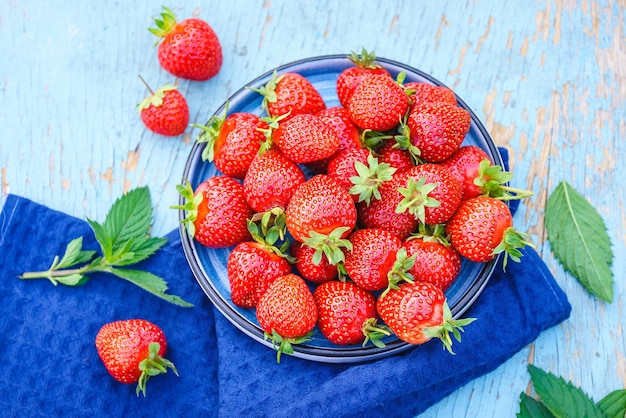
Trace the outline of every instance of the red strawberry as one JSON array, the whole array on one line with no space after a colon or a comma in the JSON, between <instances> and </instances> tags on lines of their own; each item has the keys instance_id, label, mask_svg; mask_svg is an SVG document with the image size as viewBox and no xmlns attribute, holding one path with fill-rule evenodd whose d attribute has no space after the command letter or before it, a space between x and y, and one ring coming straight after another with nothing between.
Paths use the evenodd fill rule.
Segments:
<instances>
[{"instance_id":1,"label":"red strawberry","mask_svg":"<svg viewBox=\"0 0 626 418\"><path fill-rule=\"evenodd\" d=\"M254 213L245 200L243 186L231 177L225 176L214 176L201 183L194 191L189 183L184 186L178 185L177 190L188 201L185 205L172 207L178 209L185 209L186 217L183 221L187 226L191 236L200 243L208 247L229 247L250 239L247 222L252 217Z\"/></svg>"},{"instance_id":2,"label":"red strawberry","mask_svg":"<svg viewBox=\"0 0 626 418\"><path fill-rule=\"evenodd\" d=\"M256 306L261 295L263 295L269 286L276 278L291 273L291 265L280 252L270 245L254 241L247 241L237 244L229 254L227 265L227 271L231 292L231 298L234 304L243 308L251 308Z\"/></svg>"},{"instance_id":3,"label":"red strawberry","mask_svg":"<svg viewBox=\"0 0 626 418\"><path fill-rule=\"evenodd\" d=\"M395 141L385 141L382 145L375 150L375 154L376 154L380 163L385 163L396 169L397 172L404 171L414 166L413 160L409 151L394 147L396 143Z\"/></svg>"},{"instance_id":4,"label":"red strawberry","mask_svg":"<svg viewBox=\"0 0 626 418\"><path fill-rule=\"evenodd\" d=\"M386 327L378 326L377 321L376 300L373 294L350 282L330 281L317 286L313 294L318 310L318 328L325 337L334 344L343 345L361 344L366 345L369 340L378 347L384 347L381 337L391 335Z\"/></svg>"},{"instance_id":5,"label":"red strawberry","mask_svg":"<svg viewBox=\"0 0 626 418\"><path fill-rule=\"evenodd\" d=\"M436 239L428 239L432 237L418 237L407 240L403 244L408 256L415 256L414 266L408 272L417 280L432 283L445 292L459 275L461 264L461 256L447 243L445 244Z\"/></svg>"},{"instance_id":6,"label":"red strawberry","mask_svg":"<svg viewBox=\"0 0 626 418\"><path fill-rule=\"evenodd\" d=\"M179 375L173 363L163 357L167 351L167 340L162 330L156 325L146 320L140 319L113 321L102 326L94 339L98 354L110 375L119 382L128 384L137 382L136 393L146 395L146 384L149 378L166 372L169 367L177 375Z\"/></svg>"},{"instance_id":7,"label":"red strawberry","mask_svg":"<svg viewBox=\"0 0 626 418\"><path fill-rule=\"evenodd\" d=\"M445 223L455 212L461 203L462 191L458 181L447 168L437 164L425 163L411 168L399 174L399 180L404 186L397 190L403 197L396 209L399 212L407 211L415 216L421 223L430 224L438 224Z\"/></svg>"},{"instance_id":8,"label":"red strawberry","mask_svg":"<svg viewBox=\"0 0 626 418\"><path fill-rule=\"evenodd\" d=\"M222 63L222 49L218 38L212 27L203 20L198 18L192 18L177 22L176 17L171 9L163 7L165 11L161 14L161 19L154 19L157 27L148 29L155 35L163 38L158 47L158 58L162 67L174 76L197 81L205 81L216 75L220 70Z\"/></svg>"},{"instance_id":9,"label":"red strawberry","mask_svg":"<svg viewBox=\"0 0 626 418\"><path fill-rule=\"evenodd\" d=\"M347 58L355 65L344 70L339 74L336 84L336 89L339 101L345 108L356 86L369 74L382 74L391 77L387 70L380 65L376 61L375 53L366 51L363 47L360 57L355 51Z\"/></svg>"},{"instance_id":10,"label":"red strawberry","mask_svg":"<svg viewBox=\"0 0 626 418\"><path fill-rule=\"evenodd\" d=\"M340 238L347 237L356 224L356 209L350 194L334 180L323 173L312 177L299 186L286 209L286 220L287 228L295 240L302 242L311 237L311 231L327 236L338 228L343 228Z\"/></svg>"},{"instance_id":11,"label":"red strawberry","mask_svg":"<svg viewBox=\"0 0 626 418\"><path fill-rule=\"evenodd\" d=\"M371 200L369 205L365 201L357 203L357 209L360 226L364 228L380 228L391 232L403 241L406 238L417 228L419 221L414 215L407 211L398 213L396 210L398 205L404 198L397 190L406 185L406 178L401 178L397 171L389 181L383 182L378 189L381 198Z\"/></svg>"},{"instance_id":12,"label":"red strawberry","mask_svg":"<svg viewBox=\"0 0 626 418\"><path fill-rule=\"evenodd\" d=\"M301 168L295 163L288 159L278 149L270 149L256 156L250 165L243 182L245 197L249 205L257 212L267 212L274 208L285 210L298 186L306 180L305 176Z\"/></svg>"},{"instance_id":13,"label":"red strawberry","mask_svg":"<svg viewBox=\"0 0 626 418\"><path fill-rule=\"evenodd\" d=\"M207 161L213 161L217 169L227 176L243 179L252 161L258 152L261 145L266 140L263 130L269 129L268 124L256 115L245 112L239 112L226 116L226 110L222 116L214 116L210 118L206 125L193 125L202 130L196 141L200 143L207 143L202 153L202 160Z\"/></svg>"},{"instance_id":14,"label":"red strawberry","mask_svg":"<svg viewBox=\"0 0 626 418\"><path fill-rule=\"evenodd\" d=\"M459 148L470 128L470 114L465 109L443 102L430 103L426 102L412 107L409 113L406 125L410 132L410 143L419 150L419 159L428 162L439 162L448 158Z\"/></svg>"},{"instance_id":15,"label":"red strawberry","mask_svg":"<svg viewBox=\"0 0 626 418\"><path fill-rule=\"evenodd\" d=\"M365 77L355 88L346 107L350 115L351 120L362 129L377 131L386 131L398 126L409 108L409 100L402 86L390 77L386 75L376 74L370 74Z\"/></svg>"},{"instance_id":16,"label":"red strawberry","mask_svg":"<svg viewBox=\"0 0 626 418\"><path fill-rule=\"evenodd\" d=\"M308 163L321 160L329 157L335 153L339 146L339 139L332 129L317 116L312 114L298 114L286 120L280 121L279 125L271 134L272 141L288 159L296 163Z\"/></svg>"},{"instance_id":17,"label":"red strawberry","mask_svg":"<svg viewBox=\"0 0 626 418\"><path fill-rule=\"evenodd\" d=\"M473 317L454 321L442 290L433 284L417 281L413 283L401 283L397 289L393 289L377 298L377 310L381 318L389 327L398 338L411 344L422 344L433 338L441 339L445 348L452 354L452 341L449 334L451 332L459 342L460 336L459 330L463 332L463 327L474 321Z\"/></svg>"},{"instance_id":18,"label":"red strawberry","mask_svg":"<svg viewBox=\"0 0 626 418\"><path fill-rule=\"evenodd\" d=\"M313 262L317 250L309 246L296 241L290 247L292 257L295 259L295 266L302 277L312 283L319 284L337 278L338 274L338 269L336 265L330 263L325 255L321 259L317 264Z\"/></svg>"},{"instance_id":19,"label":"red strawberry","mask_svg":"<svg viewBox=\"0 0 626 418\"><path fill-rule=\"evenodd\" d=\"M256 317L265 334L266 339L271 338L277 351L277 362L280 363L281 353L293 354L292 344L298 344L309 340L309 334L315 326L318 316L317 308L312 293L303 279L295 274L289 274L275 279L259 300L256 310Z\"/></svg>"},{"instance_id":20,"label":"red strawberry","mask_svg":"<svg viewBox=\"0 0 626 418\"><path fill-rule=\"evenodd\" d=\"M352 245L352 250L346 251L344 265L346 271L349 277L359 286L369 291L376 291L384 289L389 285L389 279L388 275L392 270L396 261L396 253L401 247L402 243L400 239L392 233L382 229L376 228L367 228L354 231L348 238Z\"/></svg>"},{"instance_id":21,"label":"red strawberry","mask_svg":"<svg viewBox=\"0 0 626 418\"><path fill-rule=\"evenodd\" d=\"M512 215L507 205L498 199L487 197L477 197L462 202L456 213L446 225L446 234L449 235L452 246L463 256L472 262L486 262L491 260L500 253L504 253L504 265L505 269L509 257L518 263L522 254L519 250L527 245L534 246L529 240L528 234L517 231L513 226Z\"/></svg>"},{"instance_id":22,"label":"red strawberry","mask_svg":"<svg viewBox=\"0 0 626 418\"><path fill-rule=\"evenodd\" d=\"M434 85L422 82L409 82L404 84L405 89L412 91L410 98L412 105L416 105L427 102L444 102L456 106L457 102L455 94L448 87Z\"/></svg>"},{"instance_id":23,"label":"red strawberry","mask_svg":"<svg viewBox=\"0 0 626 418\"><path fill-rule=\"evenodd\" d=\"M298 114L315 114L326 107L322 96L312 83L302 75L295 73L286 73L279 75L275 72L272 77L263 87L257 89L250 88L263 96L262 106L270 117L279 117L284 116L283 122Z\"/></svg>"},{"instance_id":24,"label":"red strawberry","mask_svg":"<svg viewBox=\"0 0 626 418\"><path fill-rule=\"evenodd\" d=\"M189 119L189 113L187 101L183 95L173 86L165 86L154 92L146 85L151 93L150 97L144 99L138 106L141 118L146 127L153 132L166 136L177 136L182 134L186 129Z\"/></svg>"}]
</instances>

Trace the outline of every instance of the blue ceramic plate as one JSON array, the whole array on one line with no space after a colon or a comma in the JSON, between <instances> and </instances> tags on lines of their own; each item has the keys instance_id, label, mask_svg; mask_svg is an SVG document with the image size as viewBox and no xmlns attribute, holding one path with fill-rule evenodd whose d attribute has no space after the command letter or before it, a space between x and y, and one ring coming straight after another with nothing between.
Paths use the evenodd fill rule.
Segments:
<instances>
[{"instance_id":1,"label":"blue ceramic plate","mask_svg":"<svg viewBox=\"0 0 626 418\"><path fill-rule=\"evenodd\" d=\"M271 348L271 342L264 340L262 330L257 323L254 309L242 309L232 303L226 267L229 249L212 249L204 247L191 239L182 226L180 231L184 251L189 264L200 286L212 302L230 322L250 337ZM341 363L363 362L389 356L413 347L393 336L384 341L387 347L379 348L372 345L364 347L360 345L343 347L332 344L318 331L309 343L294 346L294 356L320 362ZM299 73L311 81L321 94L328 107L339 105L335 87L338 75L345 69L353 65L343 54L310 58L284 65L276 69L277 73L292 72ZM495 266L495 261L483 264L471 263L464 259L459 276L445 294L454 317L459 317L473 304L487 283ZM247 112L264 116L261 106L262 97L245 87L261 87L267 83L274 70L271 70L247 84L228 99L228 113ZM469 107L457 96L459 105L471 114L471 128L463 144L480 146L489 156L495 164L502 165L502 160L497 148L484 127ZM212 163L203 162L201 157L205 144L196 143L191 150L183 174L183 180L188 179L194 188L209 177L220 174ZM406 72L406 82L418 81L439 85L443 84L427 74L403 64L379 57L378 61L395 77L399 72ZM219 116L224 113L226 102L214 113ZM179 214L181 221L185 216L182 210Z\"/></svg>"}]
</instances>

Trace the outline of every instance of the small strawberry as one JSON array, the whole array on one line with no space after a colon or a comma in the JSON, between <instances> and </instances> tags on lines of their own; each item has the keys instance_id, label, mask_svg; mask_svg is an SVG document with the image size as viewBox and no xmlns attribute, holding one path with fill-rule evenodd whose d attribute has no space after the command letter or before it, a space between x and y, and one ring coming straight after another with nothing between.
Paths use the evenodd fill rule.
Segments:
<instances>
[{"instance_id":1,"label":"small strawberry","mask_svg":"<svg viewBox=\"0 0 626 418\"><path fill-rule=\"evenodd\" d=\"M197 81L205 81L216 75L220 70L223 58L221 45L216 34L210 25L202 19L192 18L177 22L176 17L171 9L163 7L164 11L161 15L161 19L155 19L156 28L149 28L150 32L159 37L161 42L157 41L158 45L158 59L162 67L174 76Z\"/></svg>"},{"instance_id":2,"label":"small strawberry","mask_svg":"<svg viewBox=\"0 0 626 418\"><path fill-rule=\"evenodd\" d=\"M402 86L392 78L386 75L376 74L369 74L356 86L346 107L352 121L361 129L377 131L387 131L399 125L402 119L409 109L409 100Z\"/></svg>"},{"instance_id":3,"label":"small strawberry","mask_svg":"<svg viewBox=\"0 0 626 418\"><path fill-rule=\"evenodd\" d=\"M446 224L446 234L449 235L452 246L463 256L472 262L486 262L491 260L499 254L504 253L503 265L505 269L509 257L518 263L522 254L519 250L527 245L535 247L530 241L529 235L516 230L513 226L512 215L507 205L500 200L489 197L477 197L462 202L456 213Z\"/></svg>"},{"instance_id":4,"label":"small strawberry","mask_svg":"<svg viewBox=\"0 0 626 418\"><path fill-rule=\"evenodd\" d=\"M245 199L255 212L266 212L278 207L284 211L296 190L298 186L306 180L305 175L298 165L285 157L278 149L270 149L254 157L249 167L243 182Z\"/></svg>"},{"instance_id":5,"label":"small strawberry","mask_svg":"<svg viewBox=\"0 0 626 418\"><path fill-rule=\"evenodd\" d=\"M187 227L190 235L202 245L214 248L232 246L251 238L247 223L254 213L245 200L243 186L231 177L225 176L214 176L201 183L194 191L188 182L184 185L177 185L177 191L187 200L183 206L173 206L173 208L186 210L186 218L182 221Z\"/></svg>"},{"instance_id":6,"label":"small strawberry","mask_svg":"<svg viewBox=\"0 0 626 418\"><path fill-rule=\"evenodd\" d=\"M303 76L297 73L286 73L279 75L275 71L271 78L265 85L260 88L250 88L250 90L255 91L263 96L262 107L270 117L284 117L283 122L298 114L314 114L325 108L326 105L320 93L310 81Z\"/></svg>"},{"instance_id":7,"label":"small strawberry","mask_svg":"<svg viewBox=\"0 0 626 418\"><path fill-rule=\"evenodd\" d=\"M339 146L339 138L329 126L321 120L321 118L313 114L298 114L286 120L280 121L278 127L271 132L271 142L277 146L285 157L296 163L308 163L325 159L333 155L337 150Z\"/></svg>"},{"instance_id":8,"label":"small strawberry","mask_svg":"<svg viewBox=\"0 0 626 418\"><path fill-rule=\"evenodd\" d=\"M376 57L374 52L368 52L364 47L360 55L353 51L348 58L354 65L343 70L339 75L336 82L336 89L339 100L342 106L346 107L355 88L368 74L382 74L391 77L388 71L376 62Z\"/></svg>"},{"instance_id":9,"label":"small strawberry","mask_svg":"<svg viewBox=\"0 0 626 418\"><path fill-rule=\"evenodd\" d=\"M175 86L164 86L155 92L144 82L151 95L143 100L138 106L141 118L146 127L153 132L165 136L177 136L182 134L186 129L189 119L189 113L187 101L183 95L177 90Z\"/></svg>"},{"instance_id":10,"label":"small strawberry","mask_svg":"<svg viewBox=\"0 0 626 418\"><path fill-rule=\"evenodd\" d=\"M290 249L291 254L295 261L294 264L301 276L309 282L317 284L326 282L337 278L338 274L338 268L336 264L331 264L326 256L321 257L321 260L316 264L314 260L316 253L318 253L316 249L297 241L292 244Z\"/></svg>"},{"instance_id":11,"label":"small strawberry","mask_svg":"<svg viewBox=\"0 0 626 418\"><path fill-rule=\"evenodd\" d=\"M403 244L408 256L415 256L414 266L408 271L415 280L427 282L434 284L445 292L459 275L461 264L461 257L447 242L443 242L432 237L424 237L408 238Z\"/></svg>"},{"instance_id":12,"label":"small strawberry","mask_svg":"<svg viewBox=\"0 0 626 418\"><path fill-rule=\"evenodd\" d=\"M277 353L277 362L280 363L281 353L293 354L293 344L299 344L310 340L310 334L318 320L318 313L314 298L308 286L302 278L294 274L287 274L274 280L259 300L256 310L256 317L265 334L266 339L271 338Z\"/></svg>"},{"instance_id":13,"label":"small strawberry","mask_svg":"<svg viewBox=\"0 0 626 418\"><path fill-rule=\"evenodd\" d=\"M226 117L227 109L222 116L216 115L210 118L206 125L192 125L202 130L197 139L198 143L207 143L202 153L202 161L213 161L217 169L225 175L239 179L243 179L252 161L259 151L261 144L265 142L264 130L268 129L268 124L256 115L245 112L236 112Z\"/></svg>"},{"instance_id":14,"label":"small strawberry","mask_svg":"<svg viewBox=\"0 0 626 418\"><path fill-rule=\"evenodd\" d=\"M431 283L416 281L412 283L401 283L397 289L393 289L377 298L377 310L381 318L389 327L398 338L411 344L422 344L433 338L439 338L447 350L453 354L450 331L458 342L461 338L459 331L463 331L463 327L474 321L474 318L454 320L446 301L443 291Z\"/></svg>"},{"instance_id":15,"label":"small strawberry","mask_svg":"<svg viewBox=\"0 0 626 418\"><path fill-rule=\"evenodd\" d=\"M395 210L400 213L407 211L413 215L423 224L439 224L444 223L455 213L461 202L462 193L460 184L448 169L438 164L425 163L413 167L399 174L399 180L404 186L397 189L403 197Z\"/></svg>"},{"instance_id":16,"label":"small strawberry","mask_svg":"<svg viewBox=\"0 0 626 418\"><path fill-rule=\"evenodd\" d=\"M469 131L471 119L469 112L460 107L443 102L427 102L411 107L406 125L409 131L410 143L419 150L417 157L426 162L440 162L451 156L460 146Z\"/></svg>"},{"instance_id":17,"label":"small strawberry","mask_svg":"<svg viewBox=\"0 0 626 418\"><path fill-rule=\"evenodd\" d=\"M408 82L404 84L405 89L411 92L410 96L411 104L413 105L417 105L428 102L445 102L457 106L457 101L454 92L447 87L434 85L423 82Z\"/></svg>"},{"instance_id":18,"label":"small strawberry","mask_svg":"<svg viewBox=\"0 0 626 418\"><path fill-rule=\"evenodd\" d=\"M410 152L393 146L397 143L394 141L385 141L379 147L375 149L375 155L377 156L379 163L385 163L394 168L399 172L404 171L414 166Z\"/></svg>"},{"instance_id":19,"label":"small strawberry","mask_svg":"<svg viewBox=\"0 0 626 418\"><path fill-rule=\"evenodd\" d=\"M144 319L132 319L111 322L102 326L95 338L95 343L98 354L108 372L115 380L126 384L137 383L136 393L146 395L146 384L149 378L167 372L168 367L177 375L179 375L173 363L163 357L167 351L167 340L162 330L156 325Z\"/></svg>"},{"instance_id":20,"label":"small strawberry","mask_svg":"<svg viewBox=\"0 0 626 418\"><path fill-rule=\"evenodd\" d=\"M365 346L369 340L378 347L386 346L381 340L384 336L390 336L390 331L384 326L377 325L376 300L372 293L361 288L353 283L334 280L322 284L317 287L313 294L318 310L318 319L317 324L320 331L330 342L339 345L361 344Z\"/></svg>"}]
</instances>

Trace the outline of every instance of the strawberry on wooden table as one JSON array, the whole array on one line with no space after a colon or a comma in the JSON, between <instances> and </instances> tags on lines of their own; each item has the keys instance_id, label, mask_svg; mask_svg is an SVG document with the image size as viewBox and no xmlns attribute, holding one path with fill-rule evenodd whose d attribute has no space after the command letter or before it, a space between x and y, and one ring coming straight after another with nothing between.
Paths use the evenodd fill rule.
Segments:
<instances>
[{"instance_id":1,"label":"strawberry on wooden table","mask_svg":"<svg viewBox=\"0 0 626 418\"><path fill-rule=\"evenodd\" d=\"M416 281L412 283L402 283L396 289L392 289L380 296L377 300L377 311L381 318L399 339L412 344L422 344L434 338L439 338L447 350L453 354L450 332L454 335L456 340L460 341L460 331L463 331L463 327L473 322L474 318L454 320L446 301L443 291L431 283Z\"/></svg>"},{"instance_id":2,"label":"strawberry on wooden table","mask_svg":"<svg viewBox=\"0 0 626 418\"><path fill-rule=\"evenodd\" d=\"M205 81L215 76L221 68L223 59L220 41L211 26L203 20L198 18L191 18L178 22L173 11L167 7L163 7L164 11L161 14L161 19L155 18L156 28L149 28L150 32L161 38L158 42L158 59L162 67L174 76L197 81Z\"/></svg>"},{"instance_id":3,"label":"strawberry on wooden table","mask_svg":"<svg viewBox=\"0 0 626 418\"><path fill-rule=\"evenodd\" d=\"M165 136L177 136L182 134L185 130L188 124L189 116L188 104L184 96L179 92L175 86L167 85L160 88L154 91L144 82L151 95L138 104L141 119L146 127L153 132Z\"/></svg>"},{"instance_id":4,"label":"strawberry on wooden table","mask_svg":"<svg viewBox=\"0 0 626 418\"><path fill-rule=\"evenodd\" d=\"M95 343L98 354L110 375L116 380L126 384L137 383L136 393L146 395L146 384L149 378L166 372L170 368L177 376L178 373L173 363L163 357L167 351L167 340L162 330L156 325L144 319L118 320L108 323L101 327L95 338Z\"/></svg>"},{"instance_id":5,"label":"strawberry on wooden table","mask_svg":"<svg viewBox=\"0 0 626 418\"><path fill-rule=\"evenodd\" d=\"M280 363L281 353L293 354L293 344L299 344L310 340L310 335L318 319L318 313L314 298L308 286L302 278L294 274L288 274L275 279L258 301L256 315L259 324L264 331L266 339L271 339L277 352L277 362Z\"/></svg>"}]
</instances>

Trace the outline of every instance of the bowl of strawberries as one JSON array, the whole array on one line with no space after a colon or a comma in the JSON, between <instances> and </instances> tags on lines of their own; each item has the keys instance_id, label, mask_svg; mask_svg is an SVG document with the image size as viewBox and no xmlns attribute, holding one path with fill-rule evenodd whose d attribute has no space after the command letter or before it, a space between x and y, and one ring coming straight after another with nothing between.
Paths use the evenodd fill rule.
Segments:
<instances>
[{"instance_id":1,"label":"bowl of strawberries","mask_svg":"<svg viewBox=\"0 0 626 418\"><path fill-rule=\"evenodd\" d=\"M320 56L290 63L262 74L236 92L198 129L199 135L190 152L179 188L180 198L181 239L185 255L199 285L219 311L246 335L275 350L279 362L283 353L319 362L345 363L369 361L399 353L437 337L452 351L450 333L456 336L471 319L461 317L477 299L490 277L501 253L516 258L515 249L505 248L514 233L506 198L511 195L506 186L510 174L503 170L502 156L480 120L454 92L426 73L398 62L378 57L364 50L360 54Z\"/></svg>"}]
</instances>

